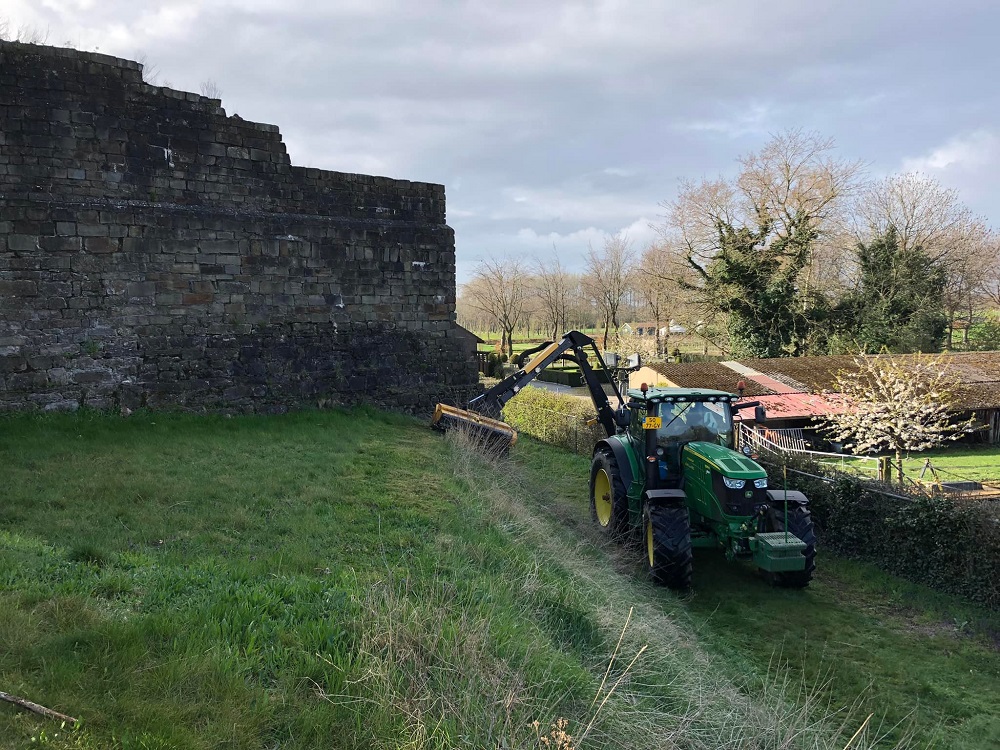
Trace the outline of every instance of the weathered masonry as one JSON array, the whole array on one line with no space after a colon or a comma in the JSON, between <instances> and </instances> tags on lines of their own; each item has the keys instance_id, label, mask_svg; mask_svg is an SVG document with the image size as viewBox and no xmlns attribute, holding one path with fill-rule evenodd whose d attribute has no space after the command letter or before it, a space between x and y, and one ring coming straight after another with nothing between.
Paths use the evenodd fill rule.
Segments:
<instances>
[{"instance_id":1,"label":"weathered masonry","mask_svg":"<svg viewBox=\"0 0 1000 750\"><path fill-rule=\"evenodd\" d=\"M454 234L446 223L443 186L291 166L277 128L226 116L218 100L143 84L140 64L97 54L14 43L0 43L0 409L138 406L236 410L277 410L310 402L351 403L363 401L410 411L425 411L437 400L464 401L476 388L476 368L454 322L455 286Z\"/></svg>"}]
</instances>

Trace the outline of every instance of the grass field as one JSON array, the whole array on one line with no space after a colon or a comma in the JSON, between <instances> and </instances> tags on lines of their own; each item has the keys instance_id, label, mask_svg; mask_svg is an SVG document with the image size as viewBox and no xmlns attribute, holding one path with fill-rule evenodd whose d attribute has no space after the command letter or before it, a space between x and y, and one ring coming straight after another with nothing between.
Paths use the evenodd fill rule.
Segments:
<instances>
[{"instance_id":1,"label":"grass field","mask_svg":"<svg viewBox=\"0 0 1000 750\"><path fill-rule=\"evenodd\" d=\"M952 446L946 449L917 454L912 454L910 458L904 460L904 468L908 476L916 479L919 475L926 459L930 459L932 466L936 468L942 481L959 481L963 480L990 481L1000 485L1000 445L970 447ZM925 474L924 478L929 481L933 478L929 469Z\"/></svg>"},{"instance_id":2,"label":"grass field","mask_svg":"<svg viewBox=\"0 0 1000 750\"><path fill-rule=\"evenodd\" d=\"M486 464L458 441L442 439L416 420L361 410L234 418L136 414L127 419L92 414L4 418L0 423L0 455L6 480L0 506L0 689L83 719L76 732L0 702L0 748L442 748L539 747L539 734L554 742L562 718L576 748L840 748L873 715L850 747L994 748L1000 733L998 617L865 567L823 556L817 581L803 593L771 589L750 570L709 554L697 557L694 592L681 596L649 584L641 574L637 551L600 543L590 525L586 502L587 460L524 439L504 466Z\"/></svg>"},{"instance_id":3,"label":"grass field","mask_svg":"<svg viewBox=\"0 0 1000 750\"><path fill-rule=\"evenodd\" d=\"M722 350L693 333L675 334L670 336L668 348L670 352L677 348L684 354L701 354L719 355L724 354ZM475 334L489 343L477 345L478 351L485 352L496 351L500 338L498 334L485 331L476 331ZM527 335L522 332L521 336L515 335L513 347L515 353L519 353L534 346L543 339L533 338L529 341ZM599 341L603 334L603 330L585 329L582 332Z\"/></svg>"}]
</instances>

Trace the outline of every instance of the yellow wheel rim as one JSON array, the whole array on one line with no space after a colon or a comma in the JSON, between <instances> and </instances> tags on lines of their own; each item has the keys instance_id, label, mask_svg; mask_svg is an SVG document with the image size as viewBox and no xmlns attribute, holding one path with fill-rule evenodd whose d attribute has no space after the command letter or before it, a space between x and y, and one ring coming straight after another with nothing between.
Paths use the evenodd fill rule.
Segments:
<instances>
[{"instance_id":1,"label":"yellow wheel rim","mask_svg":"<svg viewBox=\"0 0 1000 750\"><path fill-rule=\"evenodd\" d=\"M645 526L645 532L648 562L651 569L654 565L654 542L653 529L650 517L647 515Z\"/></svg>"},{"instance_id":2,"label":"yellow wheel rim","mask_svg":"<svg viewBox=\"0 0 1000 750\"><path fill-rule=\"evenodd\" d=\"M612 511L612 494L610 478L605 470L601 468L595 477L594 484L594 505L598 522L602 527L606 527L610 524Z\"/></svg>"}]
</instances>

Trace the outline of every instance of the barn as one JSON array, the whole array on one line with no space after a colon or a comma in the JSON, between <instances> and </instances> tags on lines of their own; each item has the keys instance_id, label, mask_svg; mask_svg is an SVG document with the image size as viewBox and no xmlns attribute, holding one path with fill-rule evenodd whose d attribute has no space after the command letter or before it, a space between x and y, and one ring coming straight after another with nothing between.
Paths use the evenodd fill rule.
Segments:
<instances>
[{"instance_id":1,"label":"barn","mask_svg":"<svg viewBox=\"0 0 1000 750\"><path fill-rule=\"evenodd\" d=\"M736 392L738 381L745 382L745 396L758 400L767 407L770 428L801 428L808 432L814 431L818 421L840 408L839 399L830 396L836 393L837 374L857 369L856 358L851 355L839 355L710 362L674 363L649 363L630 377L630 387L638 387L640 383L678 387L716 389ZM1000 351L986 352L954 352L938 355L942 364L959 385L956 415L972 415L983 428L970 435L970 441L1000 443ZM875 355L882 357L890 357L902 364L915 361L919 355Z\"/></svg>"}]
</instances>

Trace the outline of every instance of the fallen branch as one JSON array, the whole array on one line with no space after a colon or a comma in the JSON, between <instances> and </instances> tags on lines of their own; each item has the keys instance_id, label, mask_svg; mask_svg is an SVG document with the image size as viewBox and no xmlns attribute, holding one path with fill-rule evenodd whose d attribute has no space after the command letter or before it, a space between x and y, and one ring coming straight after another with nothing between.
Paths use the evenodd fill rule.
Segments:
<instances>
[{"instance_id":1,"label":"fallen branch","mask_svg":"<svg viewBox=\"0 0 1000 750\"><path fill-rule=\"evenodd\" d=\"M77 724L77 719L50 709L28 700L0 691L0 700L15 704L25 709L48 718L73 724Z\"/></svg>"}]
</instances>

